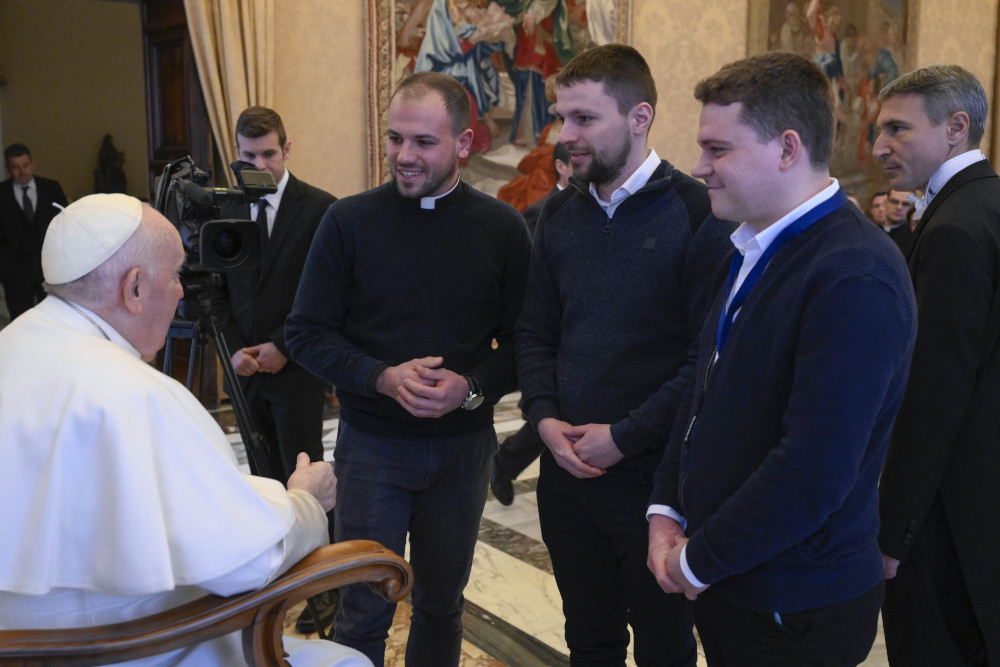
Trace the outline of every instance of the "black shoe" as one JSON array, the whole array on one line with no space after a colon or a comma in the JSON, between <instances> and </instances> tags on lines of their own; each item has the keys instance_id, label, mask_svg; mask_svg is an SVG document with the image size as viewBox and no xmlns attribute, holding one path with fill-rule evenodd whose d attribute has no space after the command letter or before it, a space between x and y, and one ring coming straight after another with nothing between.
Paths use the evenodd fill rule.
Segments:
<instances>
[{"instance_id":1,"label":"black shoe","mask_svg":"<svg viewBox=\"0 0 1000 667\"><path fill-rule=\"evenodd\" d=\"M502 469L497 458L494 457L490 483L490 488L495 498L504 506L510 506L514 499L514 492L512 484L512 480Z\"/></svg>"},{"instance_id":2,"label":"black shoe","mask_svg":"<svg viewBox=\"0 0 1000 667\"><path fill-rule=\"evenodd\" d=\"M310 599L311 605L307 605L298 618L295 626L296 632L304 635L318 632L313 616L312 607L318 612L320 619L320 627L325 628L330 627L329 633L332 637L332 627L339 605L339 591L335 590L321 593Z\"/></svg>"}]
</instances>

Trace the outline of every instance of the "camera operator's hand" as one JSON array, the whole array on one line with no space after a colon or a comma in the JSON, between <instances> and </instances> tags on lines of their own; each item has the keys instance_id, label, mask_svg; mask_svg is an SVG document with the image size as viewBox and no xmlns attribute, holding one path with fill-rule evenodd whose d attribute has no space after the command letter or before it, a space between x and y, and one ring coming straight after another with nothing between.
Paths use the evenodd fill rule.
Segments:
<instances>
[{"instance_id":1,"label":"camera operator's hand","mask_svg":"<svg viewBox=\"0 0 1000 667\"><path fill-rule=\"evenodd\" d=\"M254 354L257 363L259 367L258 372L273 373L279 372L286 364L288 360L278 349L272 342L267 342L259 345L246 348L249 353Z\"/></svg>"},{"instance_id":2,"label":"camera operator's hand","mask_svg":"<svg viewBox=\"0 0 1000 667\"><path fill-rule=\"evenodd\" d=\"M308 492L317 499L325 512L332 510L336 503L336 491L337 481L331 464L325 461L311 462L309 456L304 452L300 452L297 457L295 470L289 478L287 484L287 490L299 489Z\"/></svg>"},{"instance_id":3,"label":"camera operator's hand","mask_svg":"<svg viewBox=\"0 0 1000 667\"><path fill-rule=\"evenodd\" d=\"M255 355L249 353L250 348L244 348L237 351L232 357L232 364L237 374L241 376L250 376L261 369Z\"/></svg>"}]
</instances>

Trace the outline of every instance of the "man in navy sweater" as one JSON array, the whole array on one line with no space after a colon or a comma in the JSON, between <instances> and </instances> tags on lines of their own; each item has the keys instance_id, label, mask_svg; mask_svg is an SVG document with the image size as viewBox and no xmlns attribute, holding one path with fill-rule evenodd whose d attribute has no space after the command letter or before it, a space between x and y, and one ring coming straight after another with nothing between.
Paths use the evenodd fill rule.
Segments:
<instances>
[{"instance_id":1,"label":"man in navy sweater","mask_svg":"<svg viewBox=\"0 0 1000 667\"><path fill-rule=\"evenodd\" d=\"M737 250L698 341L695 380L688 385L651 495L648 564L664 591L695 599L695 619L709 665L856 665L864 660L873 644L883 592L882 563L878 542L877 485L895 415L903 395L915 333L915 302L902 256L889 238L852 206L828 168L834 129L833 101L827 78L812 62L794 54L772 53L732 63L696 86L695 95L703 104L697 138L703 152L692 174L706 181L715 215L743 222L731 238Z\"/></svg>"},{"instance_id":2,"label":"man in navy sweater","mask_svg":"<svg viewBox=\"0 0 1000 667\"><path fill-rule=\"evenodd\" d=\"M440 667L459 664L462 634L463 589L468 581L497 440L493 422L493 404L516 387L512 339L526 284L530 242L522 216L512 207L469 187L459 179L458 161L470 154L469 99L461 83L441 73L421 72L402 81L389 104L387 149L393 182L336 202L326 213L315 236L286 328L286 342L295 362L335 385L341 412L334 464L338 483L335 529L338 540L373 539L402 554L409 534L410 560L414 570L413 610L405 659L408 666ZM364 652L377 666L384 663L385 641L395 608L363 584L343 588L336 626L336 640Z\"/></svg>"},{"instance_id":3,"label":"man in navy sweater","mask_svg":"<svg viewBox=\"0 0 1000 667\"><path fill-rule=\"evenodd\" d=\"M634 654L638 665L694 666L696 657L691 606L682 598L663 596L646 567L647 529L644 514L656 469L680 399L682 383L678 379L711 297L710 282L728 251L732 225L710 217L705 187L663 160L645 144L656 104L656 88L644 58L631 47L612 43L577 55L557 76L557 113L564 119L559 141L567 146L574 173L568 188L547 198L535 233L528 292L517 333L518 369L524 412L547 446L541 460L537 496L542 535L549 551L566 618L566 637L572 665L624 665L631 626L635 635Z\"/></svg>"}]
</instances>

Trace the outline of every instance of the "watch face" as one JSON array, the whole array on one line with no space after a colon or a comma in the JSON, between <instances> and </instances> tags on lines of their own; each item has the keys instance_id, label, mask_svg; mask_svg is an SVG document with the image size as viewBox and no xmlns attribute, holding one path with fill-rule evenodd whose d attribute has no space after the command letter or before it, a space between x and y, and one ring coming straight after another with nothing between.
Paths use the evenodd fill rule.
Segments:
<instances>
[{"instance_id":1,"label":"watch face","mask_svg":"<svg viewBox=\"0 0 1000 667\"><path fill-rule=\"evenodd\" d=\"M465 399L462 404L462 408L466 410L472 410L478 408L482 404L484 400L484 396L481 394L476 394Z\"/></svg>"}]
</instances>

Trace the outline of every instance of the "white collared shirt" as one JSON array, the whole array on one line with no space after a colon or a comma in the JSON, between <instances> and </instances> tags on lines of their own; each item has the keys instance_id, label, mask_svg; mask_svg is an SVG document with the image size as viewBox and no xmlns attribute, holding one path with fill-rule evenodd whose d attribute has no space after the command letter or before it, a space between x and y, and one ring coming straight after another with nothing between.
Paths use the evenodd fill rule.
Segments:
<instances>
[{"instance_id":1,"label":"white collared shirt","mask_svg":"<svg viewBox=\"0 0 1000 667\"><path fill-rule=\"evenodd\" d=\"M650 151L646 158L619 188L613 192L609 201L605 201L600 198L595 184L591 183L589 190L592 195L605 212L611 218L619 205L626 199L637 192L645 186L655 171L660 166L661 161L654 149L649 149Z\"/></svg>"},{"instance_id":2,"label":"white collared shirt","mask_svg":"<svg viewBox=\"0 0 1000 667\"><path fill-rule=\"evenodd\" d=\"M831 184L826 188L804 202L762 231L758 232L744 221L729 237L737 251L745 257L730 293L727 298L727 308L750 272L754 267L768 247L777 237L781 232L809 211L832 197L839 190L839 183L837 179L831 179Z\"/></svg>"},{"instance_id":3,"label":"white collared shirt","mask_svg":"<svg viewBox=\"0 0 1000 667\"><path fill-rule=\"evenodd\" d=\"M277 184L277 193L262 196L260 200L266 200L268 204L266 212L268 223L268 237L272 234L276 213L280 204L285 189L289 180L290 171L286 170L281 180ZM260 202L252 204L252 219L256 220L259 212Z\"/></svg>"},{"instance_id":4,"label":"white collared shirt","mask_svg":"<svg viewBox=\"0 0 1000 667\"><path fill-rule=\"evenodd\" d=\"M980 149L974 149L960 154L944 162L934 173L929 180L923 198L915 198L915 217L919 219L923 212L933 199L954 175L967 167L980 161L986 160L986 157Z\"/></svg>"}]
</instances>

